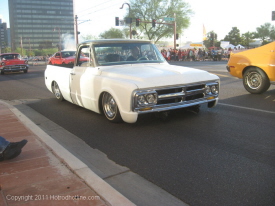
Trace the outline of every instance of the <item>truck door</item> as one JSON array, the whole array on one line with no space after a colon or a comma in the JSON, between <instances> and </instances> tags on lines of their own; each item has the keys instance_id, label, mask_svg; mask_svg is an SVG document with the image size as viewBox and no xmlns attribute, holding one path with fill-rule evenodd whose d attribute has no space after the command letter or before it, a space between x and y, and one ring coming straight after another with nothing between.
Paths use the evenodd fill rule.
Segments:
<instances>
[{"instance_id":1,"label":"truck door","mask_svg":"<svg viewBox=\"0 0 275 206\"><path fill-rule=\"evenodd\" d=\"M74 103L80 106L85 107L84 98L85 98L83 89L87 89L89 88L85 88L86 82L87 77L85 77L85 72L89 65L90 60L90 56L89 45L85 45L81 47L80 48L76 58L76 63L71 73L70 78L71 98L73 102Z\"/></svg>"}]
</instances>

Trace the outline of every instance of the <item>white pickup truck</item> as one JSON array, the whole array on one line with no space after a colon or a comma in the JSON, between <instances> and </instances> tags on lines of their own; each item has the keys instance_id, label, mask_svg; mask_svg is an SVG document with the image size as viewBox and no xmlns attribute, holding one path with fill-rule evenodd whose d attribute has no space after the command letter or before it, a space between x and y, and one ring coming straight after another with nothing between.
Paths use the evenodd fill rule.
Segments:
<instances>
[{"instance_id":1,"label":"white pickup truck","mask_svg":"<svg viewBox=\"0 0 275 206\"><path fill-rule=\"evenodd\" d=\"M206 103L209 107L213 107L217 104L219 91L219 77L202 70L172 65L168 64L154 44L149 41L139 40L123 40L114 39L110 40L93 40L84 42L78 46L75 64L70 68L60 65L47 65L45 72L45 82L46 86L55 96L59 100L65 100L98 113L103 113L110 122L118 122L122 120L128 123L135 123L140 115L145 113L154 112L158 113L185 107L196 107L201 104ZM87 57L88 61L83 62L83 56Z\"/></svg>"}]
</instances>

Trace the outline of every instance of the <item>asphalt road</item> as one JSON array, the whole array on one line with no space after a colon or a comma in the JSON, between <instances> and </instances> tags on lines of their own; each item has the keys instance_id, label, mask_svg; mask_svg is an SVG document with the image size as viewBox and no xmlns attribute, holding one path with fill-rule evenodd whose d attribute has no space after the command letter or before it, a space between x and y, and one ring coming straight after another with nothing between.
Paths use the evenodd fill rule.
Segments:
<instances>
[{"instance_id":1,"label":"asphalt road","mask_svg":"<svg viewBox=\"0 0 275 206\"><path fill-rule=\"evenodd\" d=\"M266 93L259 95L252 95L246 92L242 85L242 81L230 76L225 69L226 62L174 62L170 64L184 65L205 70L219 75L221 79L221 87L219 104L212 110L203 105L199 114L184 110L178 110L171 113L167 121L163 121L152 115L141 116L136 124L111 124L103 116L79 107L67 102L58 102L51 93L45 89L43 77L44 66L35 66L30 68L27 74L16 73L0 76L0 98L5 100L26 99L40 99L40 101L27 105L80 138L93 148L97 149L106 154L108 158L138 174L191 206L234 205L248 206L260 205L271 206L275 204L275 149L275 123L275 86L271 86Z\"/></svg>"}]
</instances>

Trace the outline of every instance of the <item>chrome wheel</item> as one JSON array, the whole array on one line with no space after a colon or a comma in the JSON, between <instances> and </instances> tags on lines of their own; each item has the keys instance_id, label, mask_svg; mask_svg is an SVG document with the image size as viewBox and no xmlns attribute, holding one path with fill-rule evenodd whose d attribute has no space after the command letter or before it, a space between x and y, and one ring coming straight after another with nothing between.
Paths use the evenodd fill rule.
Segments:
<instances>
[{"instance_id":1,"label":"chrome wheel","mask_svg":"<svg viewBox=\"0 0 275 206\"><path fill-rule=\"evenodd\" d=\"M258 89L262 84L262 78L260 74L256 72L249 72L245 78L245 80L248 86L252 89Z\"/></svg>"},{"instance_id":2,"label":"chrome wheel","mask_svg":"<svg viewBox=\"0 0 275 206\"><path fill-rule=\"evenodd\" d=\"M259 68L255 67L250 67L252 68L247 69L244 74L243 77L243 84L246 90L251 93L254 94L259 94L265 92L270 86L270 81L265 72Z\"/></svg>"},{"instance_id":3,"label":"chrome wheel","mask_svg":"<svg viewBox=\"0 0 275 206\"><path fill-rule=\"evenodd\" d=\"M119 110L116 102L112 95L111 95L108 93L104 93L102 99L102 105L103 111L105 115L105 117L109 120L113 122L120 122L121 120L121 118Z\"/></svg>"},{"instance_id":4,"label":"chrome wheel","mask_svg":"<svg viewBox=\"0 0 275 206\"><path fill-rule=\"evenodd\" d=\"M55 96L58 100L63 101L64 99L62 94L57 83L55 82L54 81L52 88L52 90Z\"/></svg>"}]
</instances>

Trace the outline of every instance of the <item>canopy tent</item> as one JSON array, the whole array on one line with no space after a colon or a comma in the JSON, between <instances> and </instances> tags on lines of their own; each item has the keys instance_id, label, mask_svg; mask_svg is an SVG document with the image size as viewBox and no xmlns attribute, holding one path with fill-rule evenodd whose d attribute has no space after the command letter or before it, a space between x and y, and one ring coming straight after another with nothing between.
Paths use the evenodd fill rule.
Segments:
<instances>
[{"instance_id":1,"label":"canopy tent","mask_svg":"<svg viewBox=\"0 0 275 206\"><path fill-rule=\"evenodd\" d=\"M244 49L245 47L239 44L235 47L238 49Z\"/></svg>"},{"instance_id":2,"label":"canopy tent","mask_svg":"<svg viewBox=\"0 0 275 206\"><path fill-rule=\"evenodd\" d=\"M232 45L234 44L230 44L225 47L227 50L229 48L233 49L237 46Z\"/></svg>"}]
</instances>

